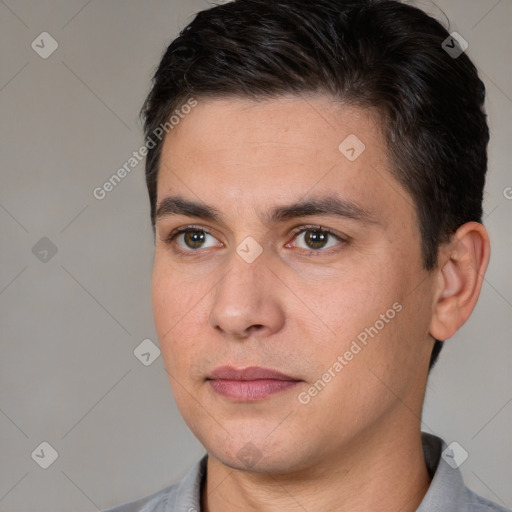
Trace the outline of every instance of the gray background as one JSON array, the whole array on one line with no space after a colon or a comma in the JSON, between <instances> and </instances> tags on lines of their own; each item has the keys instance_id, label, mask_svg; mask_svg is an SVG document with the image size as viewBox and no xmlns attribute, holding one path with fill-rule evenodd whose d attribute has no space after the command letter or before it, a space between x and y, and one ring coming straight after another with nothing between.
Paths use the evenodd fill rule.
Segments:
<instances>
[{"instance_id":1,"label":"gray background","mask_svg":"<svg viewBox=\"0 0 512 512\"><path fill-rule=\"evenodd\" d=\"M150 287L153 242L142 162L101 202L91 195L143 144L138 113L165 45L190 21L192 14L208 6L206 0L54 1L0 0L0 35L2 64L0 72L1 158L0 216L1 236L0 267L0 512L83 512L97 510L152 493L177 481L204 451L185 426L173 402L161 356L146 367L132 354L146 337L157 343L152 319ZM494 250L481 297L473 317L447 345L429 383L422 428L461 444L470 455L461 467L467 484L477 492L510 507L512 503L512 442L511 320L512 314L511 231L512 191L510 163L512 80L510 63L512 0L441 0L436 7L424 1L416 4L441 17L440 7L469 44L469 51L488 88L488 110L492 133L489 176L485 202L486 222ZM58 451L58 459L44 471L30 455L45 440ZM30 45L45 30L59 43L55 53L43 60ZM44 261L34 255L33 246L46 236L58 250Z\"/></svg>"}]
</instances>

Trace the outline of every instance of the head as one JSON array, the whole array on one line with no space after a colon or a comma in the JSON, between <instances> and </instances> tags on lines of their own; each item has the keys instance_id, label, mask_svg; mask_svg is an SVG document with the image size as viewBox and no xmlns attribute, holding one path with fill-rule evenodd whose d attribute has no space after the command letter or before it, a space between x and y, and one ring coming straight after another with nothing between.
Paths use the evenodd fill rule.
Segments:
<instances>
[{"instance_id":1,"label":"head","mask_svg":"<svg viewBox=\"0 0 512 512\"><path fill-rule=\"evenodd\" d=\"M174 395L186 421L209 451L236 466L237 455L250 439L272 467L300 467L304 460L322 456L342 422L344 435L336 438L340 449L356 437L366 435L389 417L389 425L403 420L405 402L420 416L427 376L443 344L468 318L476 302L489 255L488 242L481 220L489 134L483 107L485 89L466 53L454 59L441 46L449 34L437 21L415 8L395 1L377 0L237 0L199 13L167 49L154 76L153 86L143 109L147 145L146 176L156 241L152 288L155 323ZM261 400L240 403L222 398L210 388L211 371L225 365L271 367L295 378L294 388ZM312 416L328 441L322 451L304 427L304 418ZM174 231L189 225L189 234ZM289 409L290 419L281 421Z\"/></svg>"}]
</instances>

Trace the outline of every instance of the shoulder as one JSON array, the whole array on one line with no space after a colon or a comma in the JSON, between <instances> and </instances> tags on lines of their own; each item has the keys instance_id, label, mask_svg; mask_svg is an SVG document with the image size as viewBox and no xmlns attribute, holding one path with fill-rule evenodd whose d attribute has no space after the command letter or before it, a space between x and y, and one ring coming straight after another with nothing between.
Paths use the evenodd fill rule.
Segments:
<instances>
[{"instance_id":1,"label":"shoulder","mask_svg":"<svg viewBox=\"0 0 512 512\"><path fill-rule=\"evenodd\" d=\"M200 508L200 495L206 472L207 454L202 459L196 462L181 481L177 483L139 500L127 503L104 511L106 512L197 512Z\"/></svg>"},{"instance_id":2,"label":"shoulder","mask_svg":"<svg viewBox=\"0 0 512 512\"><path fill-rule=\"evenodd\" d=\"M169 512L173 509L169 509L167 505L173 501L174 501L178 486L178 484L175 484L142 499L114 507L104 511L105 512Z\"/></svg>"},{"instance_id":3,"label":"shoulder","mask_svg":"<svg viewBox=\"0 0 512 512\"><path fill-rule=\"evenodd\" d=\"M468 511L473 512L511 512L510 509L501 506L496 503L486 499L478 495L472 491L468 488L466 488L466 506Z\"/></svg>"},{"instance_id":4,"label":"shoulder","mask_svg":"<svg viewBox=\"0 0 512 512\"><path fill-rule=\"evenodd\" d=\"M457 458L457 449L452 444L448 445L439 437L425 433L421 433L426 465L431 477L431 484L416 512L512 512L507 509L478 495L467 487L464 482Z\"/></svg>"}]
</instances>

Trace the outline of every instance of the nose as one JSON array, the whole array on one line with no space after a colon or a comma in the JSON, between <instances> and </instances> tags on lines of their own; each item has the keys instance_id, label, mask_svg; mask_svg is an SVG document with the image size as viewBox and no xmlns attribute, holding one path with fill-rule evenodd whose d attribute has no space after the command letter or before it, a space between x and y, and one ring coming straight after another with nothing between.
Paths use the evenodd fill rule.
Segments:
<instances>
[{"instance_id":1,"label":"nose","mask_svg":"<svg viewBox=\"0 0 512 512\"><path fill-rule=\"evenodd\" d=\"M228 264L229 270L219 282L215 290L212 307L209 318L210 326L228 338L241 340L254 336L267 336L280 330L284 324L285 320L284 306L279 296L279 281L271 270L266 266L264 253L251 263L245 261L235 252Z\"/></svg>"}]
</instances>

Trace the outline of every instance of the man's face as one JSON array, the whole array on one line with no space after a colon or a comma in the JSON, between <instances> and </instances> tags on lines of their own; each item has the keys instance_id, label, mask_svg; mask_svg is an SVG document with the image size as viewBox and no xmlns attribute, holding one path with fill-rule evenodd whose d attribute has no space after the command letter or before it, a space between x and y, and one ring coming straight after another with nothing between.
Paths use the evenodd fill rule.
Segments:
<instances>
[{"instance_id":1,"label":"man's face","mask_svg":"<svg viewBox=\"0 0 512 512\"><path fill-rule=\"evenodd\" d=\"M432 344L429 334L435 278L422 268L419 228L412 199L392 176L378 116L368 110L337 105L324 95L303 99L291 96L257 103L247 99L198 99L198 104L165 139L158 179L157 209L168 196L214 208L217 217L191 216L175 203L157 218L152 290L155 323L172 390L185 421L210 454L230 467L269 471L295 471L335 458L398 429L417 428ZM237 370L255 367L274 370L288 377L282 381L260 370L244 373L217 371L225 366ZM175 229L188 226L190 231L165 241ZM299 203L311 203L307 209L287 208Z\"/></svg>"}]
</instances>

